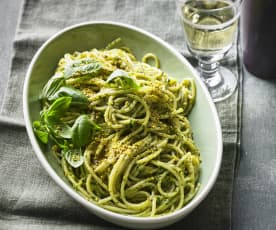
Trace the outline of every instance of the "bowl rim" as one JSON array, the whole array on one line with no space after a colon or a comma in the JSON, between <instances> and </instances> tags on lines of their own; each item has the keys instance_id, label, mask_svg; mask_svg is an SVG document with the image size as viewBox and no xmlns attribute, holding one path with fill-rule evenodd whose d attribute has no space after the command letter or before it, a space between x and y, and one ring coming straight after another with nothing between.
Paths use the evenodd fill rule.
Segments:
<instances>
[{"instance_id":1,"label":"bowl rim","mask_svg":"<svg viewBox=\"0 0 276 230\"><path fill-rule=\"evenodd\" d=\"M101 20L95 21L88 21L76 24L66 27L53 35L43 43L41 47L37 50L30 63L25 76L23 91L23 113L27 132L32 146L38 159L43 167L54 181L69 195L85 207L93 211L94 214L102 216L107 216L111 218L121 218L122 222L123 219L129 223L134 223L141 222L151 224L163 222L173 219L178 219L188 214L198 206L206 197L214 186L220 170L223 152L223 146L221 126L218 114L215 105L210 96L206 87L199 77L197 72L192 66L174 47L155 35L145 30L132 25L120 22ZM29 113L28 97L29 89L29 83L34 65L42 52L50 43L66 32L82 27L88 26L92 26L94 25L109 25L119 27L137 32L146 36L157 42L174 54L182 63L186 65L197 80L197 83L200 84L203 91L206 97L214 117L217 134L217 143L218 149L216 154L215 165L210 177L206 185L190 202L180 209L168 214L155 217L136 217L113 212L105 209L87 200L83 197L63 180L50 165L39 145L33 131Z\"/></svg>"}]
</instances>

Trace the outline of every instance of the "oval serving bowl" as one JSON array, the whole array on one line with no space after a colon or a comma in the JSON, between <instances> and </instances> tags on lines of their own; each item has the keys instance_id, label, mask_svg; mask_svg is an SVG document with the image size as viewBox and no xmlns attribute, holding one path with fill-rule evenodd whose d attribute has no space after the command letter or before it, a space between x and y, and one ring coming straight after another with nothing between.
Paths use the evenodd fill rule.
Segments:
<instances>
[{"instance_id":1,"label":"oval serving bowl","mask_svg":"<svg viewBox=\"0 0 276 230\"><path fill-rule=\"evenodd\" d=\"M126 227L134 228L138 225L140 229L158 228L167 226L176 222L188 214L201 203L201 202L207 195L215 183L220 168L222 157L222 137L220 123L216 109L208 92L204 85L193 68L182 55L181 55L171 46L159 38L145 31L130 25L119 23L103 21L96 21L79 24L66 28L53 36L41 46L33 58L28 69L24 85L23 102L24 117L28 135L34 150L41 164L57 184L74 199L94 214L110 222ZM122 38L124 45L130 48L138 60L146 53L150 52L154 53L159 57L161 65L161 69L176 79L180 80L185 77L191 77L195 79L197 91L196 103L189 117L193 132L195 141L200 151L202 159L200 181L201 187L197 194L186 206L179 210L167 215L156 217L133 217L115 213L104 209L86 200L74 190L63 174L62 169L54 157L44 146L40 145L34 134L32 127L32 122L39 118L40 105L39 98L40 93L44 85L53 74L55 70L58 60L66 53L71 53L75 51L83 51L95 48L103 48L111 41L119 37Z\"/></svg>"}]
</instances>

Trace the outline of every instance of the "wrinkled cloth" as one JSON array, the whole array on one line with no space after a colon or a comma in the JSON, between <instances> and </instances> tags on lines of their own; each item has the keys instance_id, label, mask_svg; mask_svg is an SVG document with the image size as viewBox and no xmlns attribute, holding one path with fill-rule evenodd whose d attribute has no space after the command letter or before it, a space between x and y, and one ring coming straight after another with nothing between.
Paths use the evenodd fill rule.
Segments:
<instances>
[{"instance_id":1,"label":"wrinkled cloth","mask_svg":"<svg viewBox=\"0 0 276 230\"><path fill-rule=\"evenodd\" d=\"M63 0L25 0L14 41L14 55L7 89L1 111L0 122L0 144L1 148L0 159L0 229L33 229L37 230L42 229L58 230L63 229L95 229L99 230L112 229L123 229L101 219L90 213L70 197L57 185L53 181L39 163L30 144L24 125L22 106L22 100L23 84L27 68L33 56L40 46L51 36L64 27L85 21L100 20L106 20L127 23L139 27L152 33L171 44L183 54L188 55L182 30L176 10L176 6L173 0L144 0L139 1L123 0L107 0L103 1L91 0L75 0L71 1ZM223 136L223 161L218 179L213 189L200 206L184 219L166 229L197 229L212 230L231 229L231 210L234 174L236 165L239 158L240 114L242 104L242 74L239 56L239 44L238 41L222 63L229 68L238 76L240 84L239 88L229 99L216 104L222 126ZM195 60L187 55L188 60L195 65Z\"/></svg>"}]
</instances>

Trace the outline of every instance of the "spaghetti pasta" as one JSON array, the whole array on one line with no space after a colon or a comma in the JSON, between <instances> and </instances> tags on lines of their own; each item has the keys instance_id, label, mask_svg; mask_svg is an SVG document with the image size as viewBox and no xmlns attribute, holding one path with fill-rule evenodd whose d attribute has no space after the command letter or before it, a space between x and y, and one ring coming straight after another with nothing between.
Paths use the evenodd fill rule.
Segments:
<instances>
[{"instance_id":1,"label":"spaghetti pasta","mask_svg":"<svg viewBox=\"0 0 276 230\"><path fill-rule=\"evenodd\" d=\"M60 60L55 74L46 84L41 95L42 105L41 119L34 122L34 131L41 141L52 146L52 151L60 162L65 175L76 190L88 200L108 210L126 215L141 216L156 216L170 213L183 207L193 198L199 189L200 159L200 154L193 140L191 127L187 116L194 105L196 93L193 79L186 78L180 83L170 77L159 68L159 60L153 53L146 54L140 63L128 49L114 48L119 40L115 41L102 50L94 49L87 51L67 54ZM156 66L152 66L146 63L149 59L153 60Z\"/></svg>"}]
</instances>

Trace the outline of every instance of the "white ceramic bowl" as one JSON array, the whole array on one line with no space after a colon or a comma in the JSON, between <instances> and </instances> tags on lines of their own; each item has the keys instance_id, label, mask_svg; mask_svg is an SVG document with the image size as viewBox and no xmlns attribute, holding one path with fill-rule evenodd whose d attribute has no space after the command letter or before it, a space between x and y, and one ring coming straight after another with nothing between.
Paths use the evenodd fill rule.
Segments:
<instances>
[{"instance_id":1,"label":"white ceramic bowl","mask_svg":"<svg viewBox=\"0 0 276 230\"><path fill-rule=\"evenodd\" d=\"M207 195L215 183L220 168L222 157L222 137L220 124L217 112L207 90L192 67L183 56L178 53L174 48L159 38L141 29L128 25L120 23L101 21L83 23L66 28L53 36L41 46L33 58L27 72L24 87L23 98L24 116L28 134L35 153L44 168L59 186L74 199L94 214L106 220L115 224L127 227L145 229L165 227L181 219L187 215L200 204ZM135 217L118 214L104 209L86 200L75 191L64 176L60 166L51 154L40 144L36 138L32 128L32 122L39 118L40 105L39 100L39 95L44 85L52 75L56 67L58 60L66 53L71 52L88 50L92 48L103 48L111 41L117 37L121 37L125 45L131 48L131 49L138 58L148 52L154 53L160 58L161 68L171 76L173 76L179 80L184 77L193 77L196 83L197 93L196 103L189 117L193 130L195 141L200 150L202 160L200 181L201 187L194 199L181 209L170 214L158 217Z\"/></svg>"}]
</instances>

